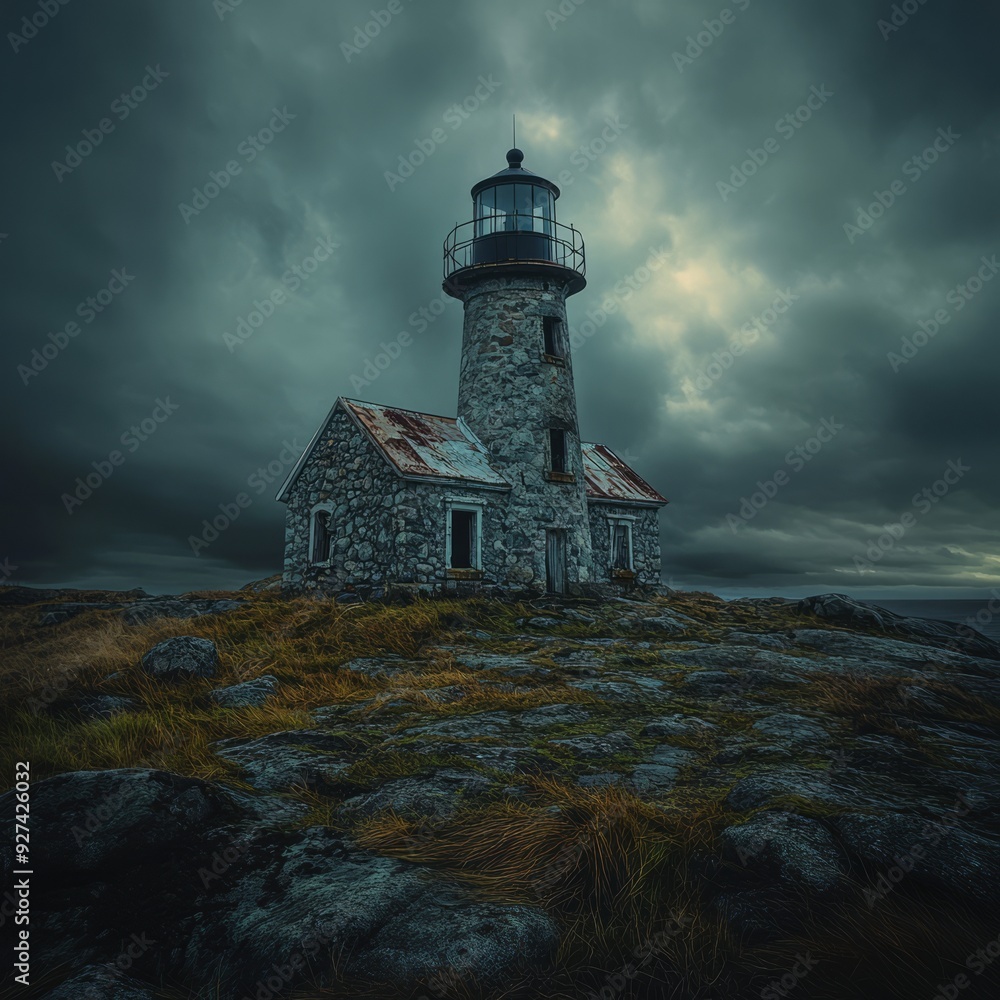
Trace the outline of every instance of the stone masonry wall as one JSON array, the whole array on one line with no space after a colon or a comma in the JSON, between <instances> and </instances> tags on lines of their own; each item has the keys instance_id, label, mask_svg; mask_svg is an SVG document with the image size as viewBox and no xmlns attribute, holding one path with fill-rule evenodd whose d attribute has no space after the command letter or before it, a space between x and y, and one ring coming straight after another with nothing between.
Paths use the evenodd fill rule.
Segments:
<instances>
[{"instance_id":1,"label":"stone masonry wall","mask_svg":"<svg viewBox=\"0 0 1000 1000\"><path fill-rule=\"evenodd\" d=\"M561 283L523 274L482 280L463 292L465 312L458 413L488 449L496 466L513 485L506 512L507 547L503 556L505 580L512 585L545 589L546 528L559 528L565 532L567 575L570 593L585 589L591 580L591 541L568 334L564 335L564 362L555 364L543 360L543 316L560 318L566 332L565 288ZM572 482L549 481L548 428L565 429L567 469L576 479Z\"/></svg>"},{"instance_id":2,"label":"stone masonry wall","mask_svg":"<svg viewBox=\"0 0 1000 1000\"><path fill-rule=\"evenodd\" d=\"M658 586L661 581L661 552L659 534L659 510L655 508L645 508L600 501L590 501L590 519L595 583L602 586L620 584L610 574L611 556L609 518L617 516L635 517L632 523L633 563L637 578L630 584L644 586Z\"/></svg>"},{"instance_id":3,"label":"stone masonry wall","mask_svg":"<svg viewBox=\"0 0 1000 1000\"><path fill-rule=\"evenodd\" d=\"M353 587L382 587L398 584L430 589L456 585L448 581L446 570L446 502L448 498L472 500L483 504L482 530L483 584L501 583L507 552L503 511L508 493L464 485L452 486L403 480L347 414L339 408L333 414L313 452L292 489L287 504L283 588L295 592L334 592ZM310 523L313 509L323 502L333 511L330 528L334 541L330 566L313 565L310 550Z\"/></svg>"}]
</instances>

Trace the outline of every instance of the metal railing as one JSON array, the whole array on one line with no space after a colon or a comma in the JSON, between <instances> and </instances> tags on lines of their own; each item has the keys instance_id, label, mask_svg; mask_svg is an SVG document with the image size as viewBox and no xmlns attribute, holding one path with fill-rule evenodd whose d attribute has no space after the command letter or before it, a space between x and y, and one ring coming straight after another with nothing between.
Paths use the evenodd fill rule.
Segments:
<instances>
[{"instance_id":1,"label":"metal railing","mask_svg":"<svg viewBox=\"0 0 1000 1000\"><path fill-rule=\"evenodd\" d=\"M471 268L521 262L551 264L571 269L584 278L586 273L585 249L582 235L574 227L548 221L543 223L551 232L541 232L530 229L507 229L476 235L476 227L494 220L468 221L455 227L444 241L444 277L446 281L458 272ZM535 216L506 216L505 219L524 223L529 226L540 222Z\"/></svg>"}]
</instances>

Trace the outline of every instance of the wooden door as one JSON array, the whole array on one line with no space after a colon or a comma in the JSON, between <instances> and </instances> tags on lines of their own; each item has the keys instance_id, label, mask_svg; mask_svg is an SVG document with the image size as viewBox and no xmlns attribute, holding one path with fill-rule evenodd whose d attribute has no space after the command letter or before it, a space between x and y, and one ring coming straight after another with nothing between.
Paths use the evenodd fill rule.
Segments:
<instances>
[{"instance_id":1,"label":"wooden door","mask_svg":"<svg viewBox=\"0 0 1000 1000\"><path fill-rule=\"evenodd\" d=\"M548 529L546 535L546 586L548 592L556 594L564 594L566 590L566 573L565 536L563 531L559 529Z\"/></svg>"}]
</instances>

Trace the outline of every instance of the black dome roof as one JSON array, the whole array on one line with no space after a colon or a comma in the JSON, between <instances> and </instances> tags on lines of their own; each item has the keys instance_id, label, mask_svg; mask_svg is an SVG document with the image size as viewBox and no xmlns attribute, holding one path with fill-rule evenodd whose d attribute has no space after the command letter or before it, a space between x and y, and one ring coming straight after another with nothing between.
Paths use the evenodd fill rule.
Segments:
<instances>
[{"instance_id":1,"label":"black dome roof","mask_svg":"<svg viewBox=\"0 0 1000 1000\"><path fill-rule=\"evenodd\" d=\"M529 183L545 187L551 191L556 199L560 196L560 190L554 183L527 169L522 166L524 154L520 149L514 147L508 151L507 156L508 167L479 182L472 188L471 192L473 199L482 189L505 183Z\"/></svg>"}]
</instances>

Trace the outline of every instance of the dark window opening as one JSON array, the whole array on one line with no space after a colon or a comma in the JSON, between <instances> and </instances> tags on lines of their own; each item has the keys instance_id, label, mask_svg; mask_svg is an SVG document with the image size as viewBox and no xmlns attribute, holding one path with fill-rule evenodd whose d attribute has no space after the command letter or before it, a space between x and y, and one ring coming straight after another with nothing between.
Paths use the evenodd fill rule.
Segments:
<instances>
[{"instance_id":1,"label":"dark window opening","mask_svg":"<svg viewBox=\"0 0 1000 1000\"><path fill-rule=\"evenodd\" d=\"M331 512L326 510L320 510L315 513L314 518L313 552L312 557L313 562L318 564L327 562L330 556L331 536L330 526Z\"/></svg>"},{"instance_id":2,"label":"dark window opening","mask_svg":"<svg viewBox=\"0 0 1000 1000\"><path fill-rule=\"evenodd\" d=\"M477 546L476 541L477 515L475 511L452 509L451 514L451 553L450 568L457 569L472 569L477 568L475 564Z\"/></svg>"},{"instance_id":3,"label":"dark window opening","mask_svg":"<svg viewBox=\"0 0 1000 1000\"><path fill-rule=\"evenodd\" d=\"M550 429L549 433L550 437L550 457L551 463L550 468L552 472L561 473L567 473L566 434L565 430L555 429Z\"/></svg>"},{"instance_id":4,"label":"dark window opening","mask_svg":"<svg viewBox=\"0 0 1000 1000\"><path fill-rule=\"evenodd\" d=\"M558 357L564 357L562 345L562 323L557 317L545 316L543 322L544 353L551 356Z\"/></svg>"},{"instance_id":5,"label":"dark window opening","mask_svg":"<svg viewBox=\"0 0 1000 1000\"><path fill-rule=\"evenodd\" d=\"M630 532L628 526L622 522L614 525L612 540L612 569L631 570L631 557Z\"/></svg>"}]
</instances>

